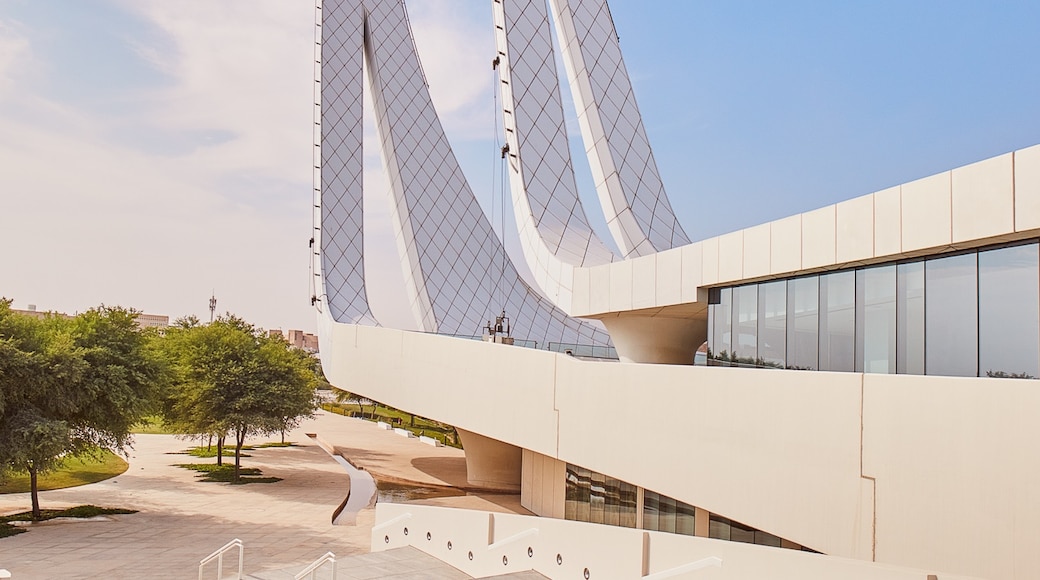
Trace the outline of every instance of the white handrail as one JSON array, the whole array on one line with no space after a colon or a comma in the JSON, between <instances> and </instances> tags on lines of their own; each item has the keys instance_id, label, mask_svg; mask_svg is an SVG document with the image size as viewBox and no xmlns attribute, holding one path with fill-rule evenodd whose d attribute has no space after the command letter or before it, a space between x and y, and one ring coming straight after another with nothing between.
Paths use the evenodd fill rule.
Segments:
<instances>
[{"instance_id":1,"label":"white handrail","mask_svg":"<svg viewBox=\"0 0 1040 580\"><path fill-rule=\"evenodd\" d=\"M378 532L393 526L397 524L408 520L412 518L412 513L405 513L396 517L374 527L372 531L374 532Z\"/></svg>"},{"instance_id":2,"label":"white handrail","mask_svg":"<svg viewBox=\"0 0 1040 580\"><path fill-rule=\"evenodd\" d=\"M294 576L294 580L301 580L309 574L311 580L314 580L317 570L323 565L331 562L332 566L332 580L337 580L337 567L335 554L331 552L327 552L300 572Z\"/></svg>"},{"instance_id":3,"label":"white handrail","mask_svg":"<svg viewBox=\"0 0 1040 580\"><path fill-rule=\"evenodd\" d=\"M203 570L204 566L215 559L217 560L217 580L221 580L223 576L222 570L223 566L223 554L237 547L239 552L238 572L236 578L239 580L243 580L244 554L244 547L241 539L235 538L200 561L199 568L199 580L203 579Z\"/></svg>"},{"instance_id":4,"label":"white handrail","mask_svg":"<svg viewBox=\"0 0 1040 580\"><path fill-rule=\"evenodd\" d=\"M516 542L526 537L539 534L539 528L530 528L489 545L487 550L491 551Z\"/></svg>"}]
</instances>

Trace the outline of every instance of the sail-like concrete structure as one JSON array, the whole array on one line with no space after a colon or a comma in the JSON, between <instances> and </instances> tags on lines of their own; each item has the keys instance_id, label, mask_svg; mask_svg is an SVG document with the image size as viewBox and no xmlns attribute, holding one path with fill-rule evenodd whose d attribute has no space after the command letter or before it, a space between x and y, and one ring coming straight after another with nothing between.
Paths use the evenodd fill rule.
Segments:
<instances>
[{"instance_id":1,"label":"sail-like concrete structure","mask_svg":"<svg viewBox=\"0 0 1040 580\"><path fill-rule=\"evenodd\" d=\"M469 485L520 490L520 503L541 520L409 504L377 506L373 549L411 545L478 577L533 569L548 577L875 578L1032 578L1040 576L1040 530L1028 523L1040 519L1040 421L1040 145L1027 148L786 218L689 244L664 195L605 0L493 0L513 203L524 252L544 299L519 277L463 177L432 106L402 0L329 0L321 7L321 146L317 281L322 366L333 385L454 426L464 441ZM363 71L366 61L409 299L421 333L375 327L365 287L361 180ZM621 255L613 255L592 229L575 187L551 38L555 24L605 217ZM517 337L538 341L539 348L517 348L441 335L475 334L503 308L514 318ZM572 316L603 321L622 362L593 361L545 350L549 341L606 345L605 333Z\"/></svg>"},{"instance_id":2,"label":"sail-like concrete structure","mask_svg":"<svg viewBox=\"0 0 1040 580\"><path fill-rule=\"evenodd\" d=\"M417 324L423 331L466 336L480 335L488 322L504 311L512 320L514 337L544 345L554 343L608 346L609 336L592 323L574 319L530 288L517 272L476 199L456 159L433 106L414 43L404 3L398 0L335 0L322 4L322 115L321 220L320 232L325 298L334 321L363 322L372 321L364 283L362 154L363 73L366 63L384 166L391 184L393 221L410 304Z\"/></svg>"}]
</instances>

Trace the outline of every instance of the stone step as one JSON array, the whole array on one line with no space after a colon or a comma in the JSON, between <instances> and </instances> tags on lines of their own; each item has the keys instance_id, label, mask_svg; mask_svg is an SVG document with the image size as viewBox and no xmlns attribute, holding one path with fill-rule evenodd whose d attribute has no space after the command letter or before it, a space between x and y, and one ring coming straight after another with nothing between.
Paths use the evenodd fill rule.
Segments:
<instances>
[{"instance_id":1,"label":"stone step","mask_svg":"<svg viewBox=\"0 0 1040 580\"><path fill-rule=\"evenodd\" d=\"M337 575L339 580L358 580L390 578L400 580L470 580L472 577L447 564L412 547L404 547L386 551L346 557L337 560ZM253 580L292 580L294 575L304 569L309 563L304 563L299 565L282 569L257 572L246 577ZM325 565L315 575L315 580L332 580L331 566Z\"/></svg>"},{"instance_id":2,"label":"stone step","mask_svg":"<svg viewBox=\"0 0 1040 580\"><path fill-rule=\"evenodd\" d=\"M547 580L547 577L537 572L529 570L530 571L523 571L500 575L485 577L479 580L501 579L506 580Z\"/></svg>"}]
</instances>

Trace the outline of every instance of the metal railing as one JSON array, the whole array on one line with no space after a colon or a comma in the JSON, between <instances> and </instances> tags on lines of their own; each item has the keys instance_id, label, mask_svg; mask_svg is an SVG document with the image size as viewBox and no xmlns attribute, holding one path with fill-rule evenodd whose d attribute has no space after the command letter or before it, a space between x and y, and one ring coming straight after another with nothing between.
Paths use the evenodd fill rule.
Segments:
<instances>
[{"instance_id":1,"label":"metal railing","mask_svg":"<svg viewBox=\"0 0 1040 580\"><path fill-rule=\"evenodd\" d=\"M619 358L615 347L572 343L552 342L542 345L533 340L514 338L514 346L538 350L545 350L562 353L567 353L577 357L615 360ZM442 336L478 341L484 340L484 336L429 332L424 333Z\"/></svg>"},{"instance_id":2,"label":"metal railing","mask_svg":"<svg viewBox=\"0 0 1040 580\"><path fill-rule=\"evenodd\" d=\"M303 570L294 576L294 580L301 580L309 575L310 580L314 580L318 569L325 564L330 563L332 564L332 580L337 580L337 567L335 554L331 552L328 552L309 565Z\"/></svg>"},{"instance_id":3,"label":"metal railing","mask_svg":"<svg viewBox=\"0 0 1040 580\"><path fill-rule=\"evenodd\" d=\"M235 538L200 561L199 568L199 580L202 580L203 576L204 566L216 559L217 561L217 580L223 579L223 557L225 553L235 548L238 548L238 572L236 578L239 580L243 580L244 554L244 547L241 539Z\"/></svg>"},{"instance_id":4,"label":"metal railing","mask_svg":"<svg viewBox=\"0 0 1040 580\"><path fill-rule=\"evenodd\" d=\"M616 360L619 358L616 350L614 347L572 343L549 342L547 346L547 350L556 352L565 353L573 356L586 358L609 359Z\"/></svg>"}]
</instances>

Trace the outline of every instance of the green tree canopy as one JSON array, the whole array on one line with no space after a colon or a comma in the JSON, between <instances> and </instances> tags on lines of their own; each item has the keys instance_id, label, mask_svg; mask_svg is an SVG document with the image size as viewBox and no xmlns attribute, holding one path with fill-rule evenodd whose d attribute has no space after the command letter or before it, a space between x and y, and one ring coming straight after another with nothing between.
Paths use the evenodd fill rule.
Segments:
<instances>
[{"instance_id":1,"label":"green tree canopy","mask_svg":"<svg viewBox=\"0 0 1040 580\"><path fill-rule=\"evenodd\" d=\"M122 452L131 441L130 429L152 405L155 392L163 377L163 366L150 344L150 337L138 327L135 320L137 313L128 309L101 306L70 319L53 315L40 319L11 312L10 301L0 299L0 463L2 470L26 470L30 475L34 518L40 516L36 479L38 474L54 469L64 456L106 449Z\"/></svg>"},{"instance_id":2,"label":"green tree canopy","mask_svg":"<svg viewBox=\"0 0 1040 580\"><path fill-rule=\"evenodd\" d=\"M219 462L221 458L224 438L229 435L235 437L235 479L239 476L241 449L247 437L278 432L295 426L304 418L310 416L315 407L315 389L318 383L311 358L307 353L290 347L284 340L270 337L259 329L232 315L226 315L205 326L193 321L180 321L167 331L166 350L175 367L175 383L169 391L163 407L165 421L193 434L217 436Z\"/></svg>"}]
</instances>

